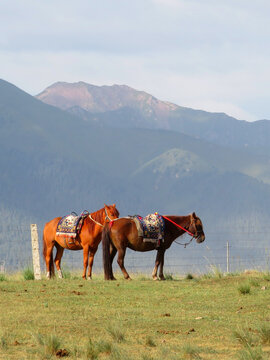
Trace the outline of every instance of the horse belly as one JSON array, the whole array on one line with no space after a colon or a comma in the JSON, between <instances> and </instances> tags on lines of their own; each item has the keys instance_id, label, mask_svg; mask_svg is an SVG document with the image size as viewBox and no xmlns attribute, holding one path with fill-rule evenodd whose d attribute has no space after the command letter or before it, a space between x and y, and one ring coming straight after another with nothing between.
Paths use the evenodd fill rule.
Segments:
<instances>
[{"instance_id":1,"label":"horse belly","mask_svg":"<svg viewBox=\"0 0 270 360\"><path fill-rule=\"evenodd\" d=\"M156 244L155 244L151 242L144 242L142 237L133 237L135 238L129 239L128 248L133 249L131 250L142 252L151 251L156 249Z\"/></svg>"},{"instance_id":2,"label":"horse belly","mask_svg":"<svg viewBox=\"0 0 270 360\"><path fill-rule=\"evenodd\" d=\"M79 250L83 249L83 248L80 242L75 238L70 237L66 236L56 236L56 240L58 244L62 247L66 249L73 250Z\"/></svg>"}]
</instances>

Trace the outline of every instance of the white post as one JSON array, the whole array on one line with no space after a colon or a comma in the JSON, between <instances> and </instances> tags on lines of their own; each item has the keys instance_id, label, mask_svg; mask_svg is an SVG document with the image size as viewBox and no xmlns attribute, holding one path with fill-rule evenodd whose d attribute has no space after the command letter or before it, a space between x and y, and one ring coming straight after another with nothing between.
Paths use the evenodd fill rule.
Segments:
<instances>
[{"instance_id":1,"label":"white post","mask_svg":"<svg viewBox=\"0 0 270 360\"><path fill-rule=\"evenodd\" d=\"M31 224L31 232L32 248L33 266L34 272L34 276L35 280L41 280L40 260L39 251L38 235L37 226L36 224L35 224Z\"/></svg>"},{"instance_id":2,"label":"white post","mask_svg":"<svg viewBox=\"0 0 270 360\"><path fill-rule=\"evenodd\" d=\"M229 256L229 243L227 240L227 273L231 272L230 271Z\"/></svg>"}]
</instances>

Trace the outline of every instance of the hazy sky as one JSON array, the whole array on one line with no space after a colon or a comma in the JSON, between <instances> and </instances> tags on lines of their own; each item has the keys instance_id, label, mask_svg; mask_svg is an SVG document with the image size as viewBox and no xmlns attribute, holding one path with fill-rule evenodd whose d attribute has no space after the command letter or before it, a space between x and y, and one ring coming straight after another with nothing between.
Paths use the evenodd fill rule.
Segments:
<instances>
[{"instance_id":1,"label":"hazy sky","mask_svg":"<svg viewBox=\"0 0 270 360\"><path fill-rule=\"evenodd\" d=\"M126 84L136 89L145 91L160 99L165 100L184 106L211 111L225 112L240 119L252 120L270 118L270 0L75 0L0 0L0 78L9 81L34 96L46 87L57 81L75 82L82 81L96 85Z\"/></svg>"}]
</instances>

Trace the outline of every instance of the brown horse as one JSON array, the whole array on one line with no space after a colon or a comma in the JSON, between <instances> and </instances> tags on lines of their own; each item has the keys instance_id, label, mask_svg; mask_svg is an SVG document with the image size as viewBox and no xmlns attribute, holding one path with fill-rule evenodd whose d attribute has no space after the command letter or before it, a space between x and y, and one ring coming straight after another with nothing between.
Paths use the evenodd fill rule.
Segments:
<instances>
[{"instance_id":1,"label":"brown horse","mask_svg":"<svg viewBox=\"0 0 270 360\"><path fill-rule=\"evenodd\" d=\"M104 208L90 214L85 218L80 232L72 242L68 242L65 237L56 235L56 229L61 217L54 218L49 222L45 224L43 232L43 253L46 264L47 274L47 279L54 275L53 252L54 245L57 250L56 255L54 260L59 278L63 277L60 265L62 256L65 248L71 250L79 250L83 249L83 257L84 269L82 277L86 280L86 273L89 260L88 279L91 279L94 256L96 252L101 239L102 230L106 222L118 218L119 214L115 204L108 206L104 204Z\"/></svg>"},{"instance_id":2,"label":"brown horse","mask_svg":"<svg viewBox=\"0 0 270 360\"><path fill-rule=\"evenodd\" d=\"M157 273L159 265L159 278L162 280L166 280L163 273L164 257L164 253L171 245L174 240L186 232L193 236L199 244L205 240L202 223L199 217L198 218L194 212L186 216L180 216L170 215L163 217L165 226L164 233L164 241L161 242L158 248L156 244L152 242L144 242L142 237L138 237L138 231L135 222L130 218L120 218L110 223L110 225L106 224L103 230L102 235L103 254L104 274L105 280L115 280L113 274L112 263L117 251L118 253L118 257L117 261L124 275L125 279L131 279L124 266L124 259L127 248L137 251L143 252L157 249L157 254L154 268L152 274L153 279L157 281Z\"/></svg>"}]
</instances>

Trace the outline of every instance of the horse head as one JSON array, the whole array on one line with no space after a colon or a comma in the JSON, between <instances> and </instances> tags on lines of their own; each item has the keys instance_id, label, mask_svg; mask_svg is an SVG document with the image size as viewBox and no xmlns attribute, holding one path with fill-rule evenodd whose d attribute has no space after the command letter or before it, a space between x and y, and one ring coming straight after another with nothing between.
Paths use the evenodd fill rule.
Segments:
<instances>
[{"instance_id":1,"label":"horse head","mask_svg":"<svg viewBox=\"0 0 270 360\"><path fill-rule=\"evenodd\" d=\"M105 216L106 220L111 221L119 217L119 211L117 209L115 204L109 205L104 204L104 206Z\"/></svg>"},{"instance_id":2,"label":"horse head","mask_svg":"<svg viewBox=\"0 0 270 360\"><path fill-rule=\"evenodd\" d=\"M194 234L194 238L196 239L197 243L202 243L205 239L205 235L203 229L203 225L199 217L193 212L190 216L190 224L188 229L190 232Z\"/></svg>"}]
</instances>

